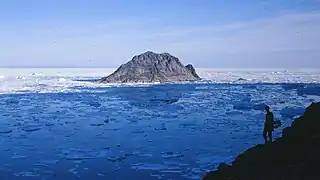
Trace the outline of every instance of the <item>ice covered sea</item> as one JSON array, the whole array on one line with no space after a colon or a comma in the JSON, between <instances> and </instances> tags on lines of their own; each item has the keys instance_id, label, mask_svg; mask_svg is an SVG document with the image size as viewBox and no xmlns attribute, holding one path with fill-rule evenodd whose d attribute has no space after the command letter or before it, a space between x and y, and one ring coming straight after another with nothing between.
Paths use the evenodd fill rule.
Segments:
<instances>
[{"instance_id":1,"label":"ice covered sea","mask_svg":"<svg viewBox=\"0 0 320 180\"><path fill-rule=\"evenodd\" d=\"M95 84L90 81L111 73L115 69L0 69L0 179L44 179L72 180L77 179L144 179L148 180L159 179L199 179L208 171L214 169L220 162L229 162L241 152L258 143L264 143L261 134L264 119L263 108L265 103L271 106L276 118L282 120L283 126L274 133L276 137L281 136L281 129L291 123L294 117L302 114L305 107L315 101L320 101L320 70L240 70L198 69L199 74L204 80L190 84L122 84Z\"/></svg>"}]
</instances>

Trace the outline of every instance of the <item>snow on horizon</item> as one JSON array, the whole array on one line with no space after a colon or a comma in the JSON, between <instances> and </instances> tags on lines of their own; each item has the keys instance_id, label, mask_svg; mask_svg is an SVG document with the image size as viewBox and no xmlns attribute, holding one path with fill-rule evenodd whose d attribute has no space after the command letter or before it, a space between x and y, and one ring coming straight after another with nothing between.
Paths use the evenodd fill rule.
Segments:
<instances>
[{"instance_id":1,"label":"snow on horizon","mask_svg":"<svg viewBox=\"0 0 320 180\"><path fill-rule=\"evenodd\" d=\"M116 70L116 68L0 68L0 94L32 93L47 93L70 92L78 92L74 87L87 87L89 88L119 86L123 86L123 84L98 84L88 81L91 80L98 79L102 77L107 76ZM320 69L223 69L201 68L197 68L197 72L203 80L195 83L220 83L243 84L266 83L320 83ZM127 84L126 85L132 86L151 85L149 84L143 84Z\"/></svg>"}]
</instances>

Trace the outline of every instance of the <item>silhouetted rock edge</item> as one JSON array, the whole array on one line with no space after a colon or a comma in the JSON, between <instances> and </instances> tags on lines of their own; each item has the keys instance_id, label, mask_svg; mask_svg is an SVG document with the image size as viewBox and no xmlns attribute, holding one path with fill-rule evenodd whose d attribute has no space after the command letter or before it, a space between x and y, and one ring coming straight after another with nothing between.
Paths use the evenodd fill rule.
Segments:
<instances>
[{"instance_id":1,"label":"silhouetted rock edge","mask_svg":"<svg viewBox=\"0 0 320 180\"><path fill-rule=\"evenodd\" d=\"M319 173L320 162L320 103L312 103L305 111L302 116L294 120L291 126L283 129L282 133L282 137L269 144L260 144L253 147L241 154L229 165L223 163L218 166L217 170L207 173L203 178L203 180L307 180L320 179L320 171Z\"/></svg>"}]
</instances>

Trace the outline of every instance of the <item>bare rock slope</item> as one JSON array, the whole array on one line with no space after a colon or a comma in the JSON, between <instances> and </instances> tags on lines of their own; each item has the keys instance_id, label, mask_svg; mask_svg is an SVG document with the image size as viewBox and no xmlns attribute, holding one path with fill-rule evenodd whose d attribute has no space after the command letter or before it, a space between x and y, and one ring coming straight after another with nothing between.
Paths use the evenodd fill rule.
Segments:
<instances>
[{"instance_id":1,"label":"bare rock slope","mask_svg":"<svg viewBox=\"0 0 320 180\"><path fill-rule=\"evenodd\" d=\"M162 53L160 54L149 51L142 54L134 56L132 60L122 65L112 74L97 81L99 83L135 83L137 82L148 83L158 82L163 83L168 82L191 81L201 80L200 79L192 65L185 66L180 62L178 58L173 56L168 53Z\"/></svg>"}]
</instances>

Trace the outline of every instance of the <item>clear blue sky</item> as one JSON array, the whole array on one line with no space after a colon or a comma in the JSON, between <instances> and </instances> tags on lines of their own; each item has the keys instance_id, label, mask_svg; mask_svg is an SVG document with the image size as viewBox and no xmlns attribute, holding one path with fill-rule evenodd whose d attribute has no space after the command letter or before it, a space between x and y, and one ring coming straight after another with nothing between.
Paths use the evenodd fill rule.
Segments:
<instances>
[{"instance_id":1,"label":"clear blue sky","mask_svg":"<svg viewBox=\"0 0 320 180\"><path fill-rule=\"evenodd\" d=\"M131 59L133 55L149 50L156 52L168 52L180 58L183 63L193 63L196 67L237 68L302 68L311 68L320 67L320 0L174 0L93 0L89 1L77 0L12 0L8 1L2 0L0 4L0 66L5 67L115 67Z\"/></svg>"}]
</instances>

